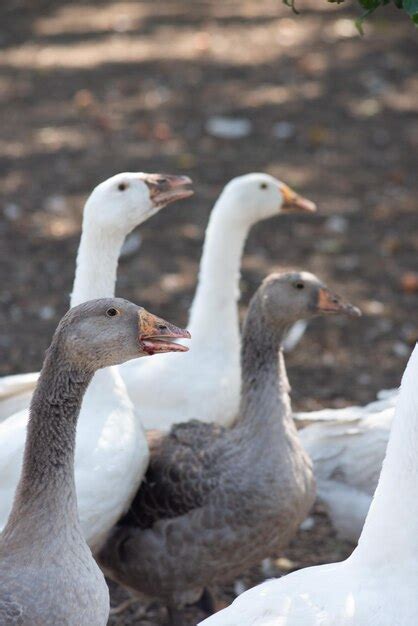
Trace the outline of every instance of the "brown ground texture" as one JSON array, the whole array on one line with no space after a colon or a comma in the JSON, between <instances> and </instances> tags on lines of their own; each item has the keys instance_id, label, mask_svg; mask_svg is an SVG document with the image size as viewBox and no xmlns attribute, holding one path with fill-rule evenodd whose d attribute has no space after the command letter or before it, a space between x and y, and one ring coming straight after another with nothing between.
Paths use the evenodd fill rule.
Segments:
<instances>
[{"instance_id":1,"label":"brown ground texture","mask_svg":"<svg viewBox=\"0 0 418 626\"><path fill-rule=\"evenodd\" d=\"M300 0L301 15L296 16L278 0L73 2L61 0L9 0L0 5L0 186L2 198L0 208L0 374L37 370L56 323L66 309L73 276L83 202L96 183L117 172L142 170L190 174L197 190L192 201L167 208L141 228L142 246L121 259L116 292L184 325L193 293L208 212L224 184L233 176L252 171L269 171L317 202L320 211L314 217L285 217L256 226L249 237L242 272L242 312L261 279L274 268L297 267L313 271L364 310L361 320L324 319L313 322L300 345L287 359L295 407L309 409L372 401L378 389L397 386L411 347L418 337L417 217L418 79L418 33L398 10L380 10L367 25L365 38L358 37L352 20L356 9L316 0ZM277 564L282 571L343 558L351 549L337 540L320 506L316 512L314 529L301 532ZM216 115L250 120L251 132L241 139L221 139L208 134L207 121ZM111 625L158 624L164 616L152 608L145 618L135 619L134 608L111 620ZM216 590L220 604L233 598L232 586ZM248 585L263 580L258 569L243 576ZM196 622L197 613L190 612L188 624ZM114 602L124 595L114 590Z\"/></svg>"}]
</instances>

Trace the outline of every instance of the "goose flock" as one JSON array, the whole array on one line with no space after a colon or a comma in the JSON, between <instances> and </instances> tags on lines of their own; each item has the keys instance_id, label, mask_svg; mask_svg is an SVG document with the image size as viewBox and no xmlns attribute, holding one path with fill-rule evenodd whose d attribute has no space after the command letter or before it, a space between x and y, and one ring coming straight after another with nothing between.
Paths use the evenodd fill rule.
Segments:
<instances>
[{"instance_id":1,"label":"goose flock","mask_svg":"<svg viewBox=\"0 0 418 626\"><path fill-rule=\"evenodd\" d=\"M294 414L284 359L286 338L299 336L307 321L316 316L343 315L357 319L362 313L310 272L297 270L269 274L253 295L240 333L238 306L241 261L249 231L259 221L289 213L314 213L316 205L267 173L252 173L233 179L225 187L212 210L206 231L198 280L186 330L114 295L118 261L127 234L167 205L193 196L191 180L186 176L124 172L98 184L85 203L70 308L57 327L40 372L5 376L0 382L0 626L106 626L111 608L105 576L126 588L130 599L115 609L114 613L139 600L143 608L156 600L166 607L168 624L183 626L185 606L196 604L207 617L201 624L214 626L415 626L418 622L418 563L414 548L418 530L415 512L418 462L418 348L414 348L399 390L382 391L370 405ZM325 505L337 534L358 544L347 561L303 569L282 578L270 580L239 595L230 606L218 612L211 590L215 584L234 581L246 570L280 554L296 534L318 497Z\"/></svg>"}]
</instances>

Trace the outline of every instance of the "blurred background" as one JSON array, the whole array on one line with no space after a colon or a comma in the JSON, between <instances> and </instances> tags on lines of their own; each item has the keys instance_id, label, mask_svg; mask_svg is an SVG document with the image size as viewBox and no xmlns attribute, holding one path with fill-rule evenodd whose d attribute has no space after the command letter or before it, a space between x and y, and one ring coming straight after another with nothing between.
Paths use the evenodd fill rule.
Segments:
<instances>
[{"instance_id":1,"label":"blurred background","mask_svg":"<svg viewBox=\"0 0 418 626\"><path fill-rule=\"evenodd\" d=\"M364 315L359 321L339 318L313 321L301 344L287 359L295 407L307 409L372 401L379 389L396 386L412 346L418 338L417 198L418 100L418 32L404 14L388 8L377 12L365 25L365 36L360 38L353 22L359 11L356 3L330 4L323 0L299 0L297 16L279 0L125 1L8 0L0 6L0 273L0 374L38 370L54 327L68 306L84 201L94 186L120 170L183 173L192 176L196 192L193 200L168 207L129 237L119 268L117 293L184 325L195 285L204 232L210 210L223 185L233 176L252 171L268 171L318 203L318 215L285 217L260 224L249 235L242 273L242 312L261 279L273 269L295 267L313 271L362 308ZM287 569L342 556L348 548L335 541L324 521L308 548L300 541L289 551Z\"/></svg>"}]
</instances>

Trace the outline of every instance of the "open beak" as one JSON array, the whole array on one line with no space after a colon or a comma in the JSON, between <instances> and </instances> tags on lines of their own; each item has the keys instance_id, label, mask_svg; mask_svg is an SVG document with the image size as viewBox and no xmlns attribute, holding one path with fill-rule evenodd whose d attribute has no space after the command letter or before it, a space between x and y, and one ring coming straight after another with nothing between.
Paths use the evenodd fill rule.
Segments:
<instances>
[{"instance_id":1,"label":"open beak","mask_svg":"<svg viewBox=\"0 0 418 626\"><path fill-rule=\"evenodd\" d=\"M316 310L317 308L318 313L325 314L339 314L339 313L348 315L352 317L357 317L361 316L361 312L359 308L349 303L344 301L337 295L333 293L328 289L324 287L319 289Z\"/></svg>"},{"instance_id":2,"label":"open beak","mask_svg":"<svg viewBox=\"0 0 418 626\"><path fill-rule=\"evenodd\" d=\"M141 179L145 182L149 189L151 200L155 208L161 208L172 202L189 197L195 192L187 186L193 183L190 178L186 176L182 176L159 174L141 174Z\"/></svg>"},{"instance_id":3,"label":"open beak","mask_svg":"<svg viewBox=\"0 0 418 626\"><path fill-rule=\"evenodd\" d=\"M280 188L283 198L283 202L281 210L284 212L292 213L305 212L311 213L316 212L317 207L315 203L299 195L286 185L281 182Z\"/></svg>"},{"instance_id":4,"label":"open beak","mask_svg":"<svg viewBox=\"0 0 418 626\"><path fill-rule=\"evenodd\" d=\"M179 328L163 319L153 315L143 308L138 315L139 339L141 350L150 355L171 352L187 352L189 348L172 340L180 339L191 339L190 333L187 330Z\"/></svg>"}]
</instances>

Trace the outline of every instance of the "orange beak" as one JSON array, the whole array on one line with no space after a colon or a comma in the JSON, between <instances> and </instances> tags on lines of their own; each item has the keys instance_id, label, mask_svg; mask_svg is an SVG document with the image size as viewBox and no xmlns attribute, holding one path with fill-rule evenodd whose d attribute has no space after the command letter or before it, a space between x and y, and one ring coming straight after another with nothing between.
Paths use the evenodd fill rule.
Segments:
<instances>
[{"instance_id":1,"label":"orange beak","mask_svg":"<svg viewBox=\"0 0 418 626\"><path fill-rule=\"evenodd\" d=\"M184 352L188 351L188 347L171 340L183 339L182 338L190 339L191 337L189 332L174 325L150 313L143 308L138 315L139 340L142 351L150 355L171 352Z\"/></svg>"},{"instance_id":2,"label":"orange beak","mask_svg":"<svg viewBox=\"0 0 418 626\"><path fill-rule=\"evenodd\" d=\"M328 289L324 287L319 289L316 310L317 308L318 313L325 314L336 314L340 313L355 317L361 316L361 312L359 308L349 303L344 301L337 295L333 293Z\"/></svg>"},{"instance_id":3,"label":"orange beak","mask_svg":"<svg viewBox=\"0 0 418 626\"><path fill-rule=\"evenodd\" d=\"M299 195L286 185L281 182L280 188L283 198L282 211L291 213L306 212L311 213L316 212L317 208L315 203Z\"/></svg>"}]
</instances>

